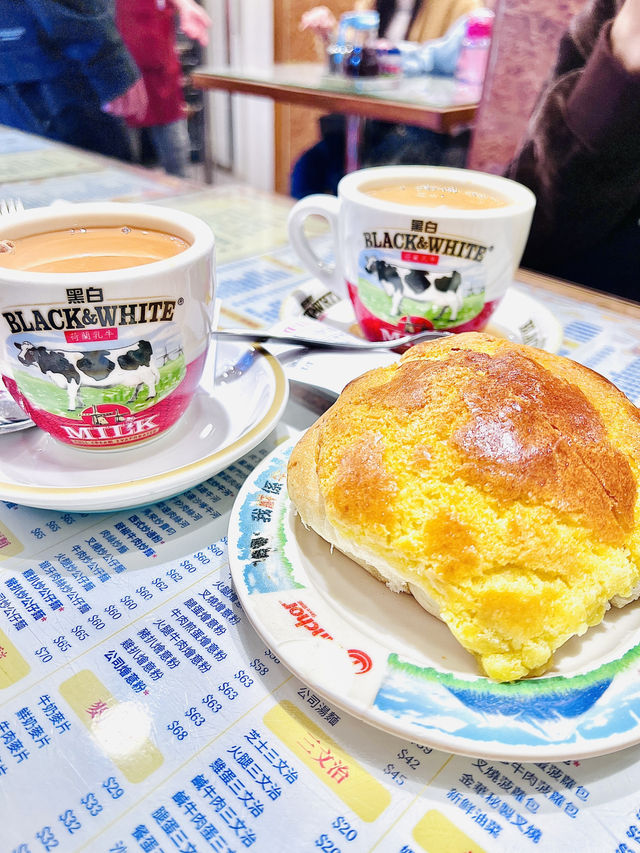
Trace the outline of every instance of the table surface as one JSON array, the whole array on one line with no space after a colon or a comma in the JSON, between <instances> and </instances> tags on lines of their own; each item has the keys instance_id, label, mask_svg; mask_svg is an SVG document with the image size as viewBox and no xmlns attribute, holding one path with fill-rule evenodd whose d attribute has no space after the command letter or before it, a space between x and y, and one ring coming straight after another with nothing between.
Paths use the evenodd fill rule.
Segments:
<instances>
[{"instance_id":1,"label":"table surface","mask_svg":"<svg viewBox=\"0 0 640 853\"><path fill-rule=\"evenodd\" d=\"M320 63L284 63L274 65L268 69L201 67L192 73L192 82L196 87L269 97L276 101L307 106L364 117L422 126L441 132L448 132L458 126L471 123L477 108L477 90L446 77L434 75L388 80L354 80L345 76L328 74Z\"/></svg>"},{"instance_id":2,"label":"table surface","mask_svg":"<svg viewBox=\"0 0 640 853\"><path fill-rule=\"evenodd\" d=\"M285 437L299 434L317 415L292 399L274 433L246 457L188 493L140 508L96 515L40 510L0 501L0 817L3 852L78 851L129 853L140 851L296 851L407 853L558 850L570 844L586 851L637 851L640 840L640 746L591 760L530 763L485 761L438 752L374 730L314 693L292 675L258 637L240 608L230 580L225 538L233 501L249 470ZM22 196L29 207L59 199L148 200L196 213L211 224L218 239L218 290L225 320L253 328L278 322L284 297L308 280L286 240L286 217L291 201L240 187L198 187L6 130L0 132L0 196ZM618 384L636 404L640 399L640 306L521 270L513 288L548 305L564 327L561 352L600 370ZM331 753L356 770L349 789L321 769ZM292 740L281 726L292 708L305 739ZM308 759L312 736L319 763L314 772ZM379 795L373 817L370 796L374 789Z\"/></svg>"}]
</instances>

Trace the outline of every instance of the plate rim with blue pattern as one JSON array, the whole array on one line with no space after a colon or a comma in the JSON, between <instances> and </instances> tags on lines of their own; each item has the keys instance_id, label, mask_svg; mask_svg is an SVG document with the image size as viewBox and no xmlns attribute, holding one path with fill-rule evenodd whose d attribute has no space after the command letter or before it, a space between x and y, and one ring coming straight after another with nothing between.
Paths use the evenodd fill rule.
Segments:
<instances>
[{"instance_id":1,"label":"plate rim with blue pattern","mask_svg":"<svg viewBox=\"0 0 640 853\"><path fill-rule=\"evenodd\" d=\"M356 717L384 731L430 747L462 755L518 761L574 760L610 753L640 743L640 631L619 630L613 637L627 637L627 641L611 645L585 665L513 683L496 683L479 674L474 660L468 669L457 665L466 653L442 623L421 609L411 596L396 595L301 524L286 492L286 465L296 438L279 445L249 476L235 502L229 525L229 559L231 572L241 603L255 630L293 674L320 695ZM407 644L401 637L413 620L423 620L426 647L432 634L431 657L407 651ZM385 611L390 623L376 633L367 610L369 602L377 615ZM590 638L575 638L575 643L603 643L597 632ZM627 608L638 626L640 609Z\"/></svg>"}]
</instances>

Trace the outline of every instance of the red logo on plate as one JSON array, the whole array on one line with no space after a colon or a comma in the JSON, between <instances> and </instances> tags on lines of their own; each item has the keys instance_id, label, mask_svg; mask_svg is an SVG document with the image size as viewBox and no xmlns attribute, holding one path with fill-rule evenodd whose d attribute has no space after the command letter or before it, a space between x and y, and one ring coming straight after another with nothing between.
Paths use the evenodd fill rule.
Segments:
<instances>
[{"instance_id":1,"label":"red logo on plate","mask_svg":"<svg viewBox=\"0 0 640 853\"><path fill-rule=\"evenodd\" d=\"M356 674L364 674L372 669L372 661L370 657L366 652L356 649L349 649L348 654L354 664L360 668Z\"/></svg>"},{"instance_id":2,"label":"red logo on plate","mask_svg":"<svg viewBox=\"0 0 640 853\"><path fill-rule=\"evenodd\" d=\"M333 637L320 625L314 612L311 608L302 601L290 603L280 602L281 606L287 610L296 620L295 625L296 628L303 628L310 632L314 637L319 637L323 639L333 640Z\"/></svg>"}]
</instances>

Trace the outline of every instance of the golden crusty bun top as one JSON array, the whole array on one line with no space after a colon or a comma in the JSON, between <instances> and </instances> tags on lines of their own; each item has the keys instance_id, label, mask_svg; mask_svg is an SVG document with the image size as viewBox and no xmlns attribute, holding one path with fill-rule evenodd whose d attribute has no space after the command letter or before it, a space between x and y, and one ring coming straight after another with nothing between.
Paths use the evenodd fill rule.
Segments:
<instances>
[{"instance_id":1,"label":"golden crusty bun top","mask_svg":"<svg viewBox=\"0 0 640 853\"><path fill-rule=\"evenodd\" d=\"M291 456L288 480L289 494L303 521L396 590L408 590L447 623L460 642L476 655L486 673L501 681L547 670L554 651L571 636L601 621L611 599L632 597L640 578L640 547L637 500L640 418L637 409L606 379L571 360L484 334L466 333L411 347L396 364L370 371L349 384L336 403L305 435Z\"/></svg>"}]
</instances>

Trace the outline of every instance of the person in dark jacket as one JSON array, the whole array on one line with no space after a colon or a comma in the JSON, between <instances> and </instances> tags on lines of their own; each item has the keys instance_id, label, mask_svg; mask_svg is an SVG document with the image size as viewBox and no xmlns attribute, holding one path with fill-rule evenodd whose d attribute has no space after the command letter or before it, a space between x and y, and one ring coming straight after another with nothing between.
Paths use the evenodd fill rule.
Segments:
<instances>
[{"instance_id":1,"label":"person in dark jacket","mask_svg":"<svg viewBox=\"0 0 640 853\"><path fill-rule=\"evenodd\" d=\"M140 74L116 30L112 0L0 0L0 123L66 143L125 160L132 160L130 140L123 116L135 115L146 108L146 94Z\"/></svg>"},{"instance_id":2,"label":"person in dark jacket","mask_svg":"<svg viewBox=\"0 0 640 853\"><path fill-rule=\"evenodd\" d=\"M573 20L561 41L555 68L539 99L526 136L506 175L530 187L537 197L537 206L522 264L524 266L640 302L640 0L590 0L584 10Z\"/></svg>"}]
</instances>

